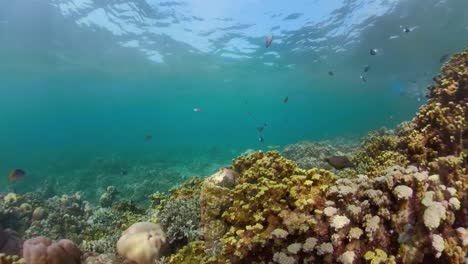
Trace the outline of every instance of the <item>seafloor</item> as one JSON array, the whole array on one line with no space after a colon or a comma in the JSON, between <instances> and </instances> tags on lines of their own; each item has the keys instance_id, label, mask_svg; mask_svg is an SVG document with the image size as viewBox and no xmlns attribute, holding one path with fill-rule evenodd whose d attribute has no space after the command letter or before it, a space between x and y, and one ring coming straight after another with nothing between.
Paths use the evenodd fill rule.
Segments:
<instances>
[{"instance_id":1,"label":"seafloor","mask_svg":"<svg viewBox=\"0 0 468 264\"><path fill-rule=\"evenodd\" d=\"M304 142L286 147L283 152L256 152L240 156L228 167L209 177L191 179L168 193L154 192L147 200L147 206L117 197L116 187L110 186L99 197L99 205L93 205L78 194L65 195L46 198L39 192L19 194L11 193L0 194L0 264L23 263L33 264L72 263L278 263L467 263L468 241L468 152L468 49L451 58L430 88L427 104L423 105L413 119L400 125L395 131L384 130L370 133L359 146ZM328 166L323 157L342 154L351 155L352 167L340 170Z\"/></svg>"}]
</instances>

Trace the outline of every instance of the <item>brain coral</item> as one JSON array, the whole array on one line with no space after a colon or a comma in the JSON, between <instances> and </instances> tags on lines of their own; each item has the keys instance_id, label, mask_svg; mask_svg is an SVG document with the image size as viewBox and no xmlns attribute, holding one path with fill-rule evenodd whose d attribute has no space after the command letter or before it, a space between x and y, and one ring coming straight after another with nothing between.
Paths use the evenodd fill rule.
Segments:
<instances>
[{"instance_id":1,"label":"brain coral","mask_svg":"<svg viewBox=\"0 0 468 264\"><path fill-rule=\"evenodd\" d=\"M138 263L136 264L152 264L161 257L167 244L167 239L165 234L160 225L148 222L140 222L132 225L124 232L117 243L117 252L128 260Z\"/></svg>"}]
</instances>

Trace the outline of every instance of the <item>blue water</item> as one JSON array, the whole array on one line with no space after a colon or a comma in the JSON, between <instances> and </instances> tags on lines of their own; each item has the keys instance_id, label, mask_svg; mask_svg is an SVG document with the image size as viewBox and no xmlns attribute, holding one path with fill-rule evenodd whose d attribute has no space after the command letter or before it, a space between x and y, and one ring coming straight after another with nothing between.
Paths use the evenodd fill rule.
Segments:
<instances>
[{"instance_id":1,"label":"blue water","mask_svg":"<svg viewBox=\"0 0 468 264\"><path fill-rule=\"evenodd\" d=\"M342 137L355 139L383 126L393 128L402 121L411 119L419 106L425 102L425 88L441 67L440 56L460 51L468 42L468 2L463 0L355 1L231 1L110 1L72 0L32 1L0 1L0 176L0 189L35 190L54 183L58 192L81 191L85 188L99 190L112 183L123 186L148 180L158 189L158 182L167 181L159 189L164 190L188 177L208 175L247 149L267 149L268 145L287 145L303 140L321 140ZM140 165L155 169L182 168L180 174L164 174L165 180L151 174L118 175L116 171L90 172L97 160L117 157L130 169ZM6 174L16 167L27 171L25 178L14 185L6 181ZM260 135L256 128L265 124L264 143L257 141ZM267 49L264 45L265 38L270 32L273 36L273 45ZM379 52L375 57L369 54L370 48L377 48ZM370 72L363 73L364 65L371 65ZM146 135L154 136L150 142L143 139ZM79 187L79 181L86 181L88 185ZM368 82L361 81L359 75L364 75ZM411 28L411 32L403 33L405 27ZM193 108L200 108L203 112L194 112ZM290 101L282 102L287 95Z\"/></svg>"}]
</instances>

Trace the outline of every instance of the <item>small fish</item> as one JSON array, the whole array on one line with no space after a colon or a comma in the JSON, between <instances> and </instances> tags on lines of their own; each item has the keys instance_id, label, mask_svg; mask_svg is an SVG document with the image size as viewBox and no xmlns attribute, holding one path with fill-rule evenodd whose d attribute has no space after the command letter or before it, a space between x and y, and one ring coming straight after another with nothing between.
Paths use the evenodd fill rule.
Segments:
<instances>
[{"instance_id":1,"label":"small fish","mask_svg":"<svg viewBox=\"0 0 468 264\"><path fill-rule=\"evenodd\" d=\"M270 145L266 147L269 149L277 149L281 147L278 145Z\"/></svg>"},{"instance_id":2,"label":"small fish","mask_svg":"<svg viewBox=\"0 0 468 264\"><path fill-rule=\"evenodd\" d=\"M362 75L360 75L360 79L364 82L367 82L366 78Z\"/></svg>"},{"instance_id":3,"label":"small fish","mask_svg":"<svg viewBox=\"0 0 468 264\"><path fill-rule=\"evenodd\" d=\"M284 103L288 103L289 98L287 97L289 96L286 96L283 101Z\"/></svg>"},{"instance_id":4,"label":"small fish","mask_svg":"<svg viewBox=\"0 0 468 264\"><path fill-rule=\"evenodd\" d=\"M364 68L365 69L362 71L367 72L371 69L370 66L370 65L365 65Z\"/></svg>"},{"instance_id":5,"label":"small fish","mask_svg":"<svg viewBox=\"0 0 468 264\"><path fill-rule=\"evenodd\" d=\"M263 143L264 141L264 139L261 135L258 139L259 142Z\"/></svg>"},{"instance_id":6,"label":"small fish","mask_svg":"<svg viewBox=\"0 0 468 264\"><path fill-rule=\"evenodd\" d=\"M266 38L265 43L265 47L268 48L271 46L273 38L272 34L269 34Z\"/></svg>"},{"instance_id":7,"label":"small fish","mask_svg":"<svg viewBox=\"0 0 468 264\"><path fill-rule=\"evenodd\" d=\"M330 76L334 76L334 72L333 71L329 71L328 74Z\"/></svg>"},{"instance_id":8,"label":"small fish","mask_svg":"<svg viewBox=\"0 0 468 264\"><path fill-rule=\"evenodd\" d=\"M353 167L353 165L349 159L345 156L333 156L325 158L325 161L331 165L333 167L340 170L346 168Z\"/></svg>"},{"instance_id":9,"label":"small fish","mask_svg":"<svg viewBox=\"0 0 468 264\"><path fill-rule=\"evenodd\" d=\"M123 175L127 175L128 172L126 172L128 171L124 169L122 168L121 167L120 174Z\"/></svg>"},{"instance_id":10,"label":"small fish","mask_svg":"<svg viewBox=\"0 0 468 264\"><path fill-rule=\"evenodd\" d=\"M24 170L20 169L13 169L8 176L8 180L12 182L16 182L20 180L25 176L26 172Z\"/></svg>"},{"instance_id":11,"label":"small fish","mask_svg":"<svg viewBox=\"0 0 468 264\"><path fill-rule=\"evenodd\" d=\"M144 137L145 141L151 141L153 137L151 135L147 135Z\"/></svg>"},{"instance_id":12,"label":"small fish","mask_svg":"<svg viewBox=\"0 0 468 264\"><path fill-rule=\"evenodd\" d=\"M264 129L264 127L257 127L257 131L261 133Z\"/></svg>"},{"instance_id":13,"label":"small fish","mask_svg":"<svg viewBox=\"0 0 468 264\"><path fill-rule=\"evenodd\" d=\"M378 50L375 48L371 49L370 50L370 55L374 55L373 56L378 54Z\"/></svg>"},{"instance_id":14,"label":"small fish","mask_svg":"<svg viewBox=\"0 0 468 264\"><path fill-rule=\"evenodd\" d=\"M193 111L196 112L202 112L202 109L200 108L194 108Z\"/></svg>"},{"instance_id":15,"label":"small fish","mask_svg":"<svg viewBox=\"0 0 468 264\"><path fill-rule=\"evenodd\" d=\"M411 31L411 29L407 27L404 27L403 30L404 33L410 33Z\"/></svg>"},{"instance_id":16,"label":"small fish","mask_svg":"<svg viewBox=\"0 0 468 264\"><path fill-rule=\"evenodd\" d=\"M440 63L444 63L449 57L451 55L447 54L444 54L444 55L440 57L439 61Z\"/></svg>"}]
</instances>

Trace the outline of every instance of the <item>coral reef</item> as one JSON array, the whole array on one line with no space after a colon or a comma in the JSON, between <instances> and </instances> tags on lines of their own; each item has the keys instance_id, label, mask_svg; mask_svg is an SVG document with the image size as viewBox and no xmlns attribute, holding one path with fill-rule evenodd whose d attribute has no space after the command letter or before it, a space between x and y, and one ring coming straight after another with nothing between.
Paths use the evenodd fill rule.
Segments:
<instances>
[{"instance_id":1,"label":"coral reef","mask_svg":"<svg viewBox=\"0 0 468 264\"><path fill-rule=\"evenodd\" d=\"M440 75L434 78L435 84L429 87L428 101L427 104L423 105L409 126L401 132L402 139L400 148L404 150L411 162L415 162L422 165L426 165L439 157L452 156L459 156L468 149L468 126L467 122L468 112L468 48L466 51L453 56L447 64L445 64Z\"/></svg>"},{"instance_id":2,"label":"coral reef","mask_svg":"<svg viewBox=\"0 0 468 264\"><path fill-rule=\"evenodd\" d=\"M316 169L306 171L296 168L294 163L283 158L274 152L264 153L260 152L242 156L233 161L233 168L238 173L235 186L230 189L206 182L202 187L201 200L203 240L191 243L169 258L170 263L264 263L272 261L278 263L418 263L422 262L455 263L464 263L467 251L466 226L468 221L467 200L468 184L466 146L467 141L468 51L454 56L444 67L435 84L430 89L428 104L422 107L413 122L402 124L396 132L383 130L372 133L364 141L359 151L352 159L356 167L349 178L336 179L330 172ZM295 156L292 148L282 153L299 162L301 155Z\"/></svg>"},{"instance_id":3,"label":"coral reef","mask_svg":"<svg viewBox=\"0 0 468 264\"><path fill-rule=\"evenodd\" d=\"M370 177L381 176L389 166L398 165L404 166L409 163L405 155L401 154L397 149L401 139L396 135L394 131L383 128L374 132L370 132L366 138L363 141L359 150L353 158L353 162L356 166L357 173L365 174Z\"/></svg>"},{"instance_id":4,"label":"coral reef","mask_svg":"<svg viewBox=\"0 0 468 264\"><path fill-rule=\"evenodd\" d=\"M101 206L104 207L108 207L112 206L112 203L116 200L116 196L118 193L118 192L115 186L108 186L106 189L106 190L100 197L99 201Z\"/></svg>"},{"instance_id":5,"label":"coral reef","mask_svg":"<svg viewBox=\"0 0 468 264\"><path fill-rule=\"evenodd\" d=\"M164 194L154 188L148 200L150 207L146 210L132 200L116 200L116 189L110 185L101 196L99 207L93 207L81 198L80 194L56 196L47 199L33 194L0 194L0 263L53 263L53 259L59 259L59 263L78 263L81 254L73 241L84 251L83 263L124 263L130 261L140 264L161 263L429 263L465 263L468 256L468 168L467 159L468 131L467 127L468 105L468 51L456 55L444 66L434 85L430 87L429 99L411 122L403 123L394 131L384 129L369 134L356 152L352 144L334 147L327 143L303 143L287 146L282 156L277 152L252 152L234 159L231 167L225 167L205 179L193 178ZM326 157L352 154L353 168L341 171L334 170L325 163ZM20 259L20 238L46 236L55 240L63 238L72 239L54 242L44 237L34 238L25 242L23 250L24 259ZM122 173L121 163L110 162L107 169ZM202 168L203 164L191 164L194 170ZM125 261L115 255L116 244L119 255L125 257ZM140 185L127 188L143 189Z\"/></svg>"},{"instance_id":6,"label":"coral reef","mask_svg":"<svg viewBox=\"0 0 468 264\"><path fill-rule=\"evenodd\" d=\"M46 214L43 219L32 221L30 226L25 232L25 237L30 238L38 236L45 236L51 239L55 240L63 238L67 238L77 243L81 243L83 239L82 231L86 229L86 220L91 213L92 208L89 203L85 201L81 198L80 194L77 193L73 195L57 196L47 199L42 207Z\"/></svg>"},{"instance_id":7,"label":"coral reef","mask_svg":"<svg viewBox=\"0 0 468 264\"><path fill-rule=\"evenodd\" d=\"M285 146L281 154L286 158L296 162L298 167L304 169L320 168L330 170L336 173L336 171L326 160L327 157L336 156L352 155L356 151L358 146L354 142L341 140L336 140L332 141L325 141L313 142L305 141Z\"/></svg>"}]
</instances>

